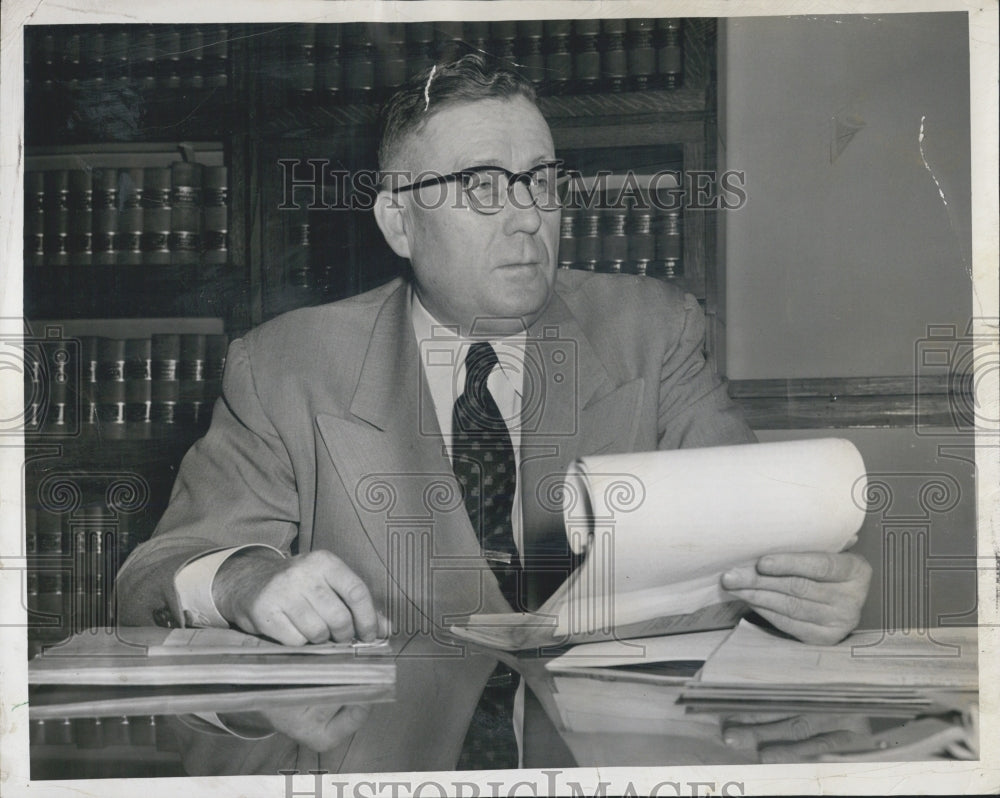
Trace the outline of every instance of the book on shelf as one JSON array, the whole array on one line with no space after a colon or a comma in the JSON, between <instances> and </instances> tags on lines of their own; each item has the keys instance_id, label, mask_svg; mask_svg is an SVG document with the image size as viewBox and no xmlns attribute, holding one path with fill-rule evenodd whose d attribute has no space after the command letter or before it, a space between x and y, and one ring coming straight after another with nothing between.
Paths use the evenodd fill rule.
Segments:
<instances>
[{"instance_id":1,"label":"book on shelf","mask_svg":"<svg viewBox=\"0 0 1000 798\"><path fill-rule=\"evenodd\" d=\"M683 81L683 20L675 19L610 19L494 21L441 21L434 23L349 23L345 25L296 25L273 35L263 45L271 59L285 67L267 76L271 89L301 100L316 97L343 97L350 102L368 102L384 97L431 64L451 61L469 53L484 53L518 68L543 94L565 95L680 88Z\"/></svg>"},{"instance_id":2,"label":"book on shelf","mask_svg":"<svg viewBox=\"0 0 1000 798\"><path fill-rule=\"evenodd\" d=\"M33 323L39 341L26 356L26 396L31 423L29 431L51 436L74 436L81 432L86 439L100 436L120 440L139 440L168 437L184 431L203 431L211 416L211 409L220 392L229 339L219 318L179 318L175 319L126 319L41 321Z\"/></svg>"},{"instance_id":3,"label":"book on shelf","mask_svg":"<svg viewBox=\"0 0 1000 798\"><path fill-rule=\"evenodd\" d=\"M196 161L174 161L170 166L118 167L104 166L82 169L30 169L25 172L25 207L24 264L28 270L42 266L73 267L109 266L222 264L228 262L228 169L224 166L203 164Z\"/></svg>"},{"instance_id":4,"label":"book on shelf","mask_svg":"<svg viewBox=\"0 0 1000 798\"><path fill-rule=\"evenodd\" d=\"M585 457L570 466L563 484L563 521L569 548L581 563L536 612L468 615L458 620L451 631L458 636L491 647L512 650L716 629L734 625L745 608L721 587L721 575L730 568L753 565L762 555L800 551L838 552L853 541L866 515L857 498L867 482L863 460L852 442L833 438Z\"/></svg>"},{"instance_id":5,"label":"book on shelf","mask_svg":"<svg viewBox=\"0 0 1000 798\"><path fill-rule=\"evenodd\" d=\"M391 684L395 682L396 670L389 641L311 644L297 647L283 645L231 629L169 629L158 627L95 627L80 632L57 644L43 648L41 653L29 662L29 685L97 685L127 687L158 685L325 685Z\"/></svg>"}]
</instances>

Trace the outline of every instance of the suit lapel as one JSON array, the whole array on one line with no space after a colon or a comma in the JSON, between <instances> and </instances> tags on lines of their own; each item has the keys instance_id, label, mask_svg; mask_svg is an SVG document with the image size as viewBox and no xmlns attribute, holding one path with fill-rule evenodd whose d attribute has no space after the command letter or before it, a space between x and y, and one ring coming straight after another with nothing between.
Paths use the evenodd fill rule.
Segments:
<instances>
[{"instance_id":1,"label":"suit lapel","mask_svg":"<svg viewBox=\"0 0 1000 798\"><path fill-rule=\"evenodd\" d=\"M430 394L421 373L418 350L410 318L407 286L404 282L384 303L376 319L349 415L343 418L324 414L317 417L319 431L371 545L388 576L386 601L393 619L426 631L428 620L437 625L448 623L447 616L482 611L499 612L510 611L479 549L446 453Z\"/></svg>"},{"instance_id":2,"label":"suit lapel","mask_svg":"<svg viewBox=\"0 0 1000 798\"><path fill-rule=\"evenodd\" d=\"M575 458L599 453L627 451L634 445L644 382L641 378L619 385L609 373L581 325L557 293L542 318L530 328L524 403L526 411L521 441L521 486L525 536L525 550L533 576L529 580L529 606L537 606L563 581L571 564L562 521L562 484L567 467Z\"/></svg>"}]
</instances>

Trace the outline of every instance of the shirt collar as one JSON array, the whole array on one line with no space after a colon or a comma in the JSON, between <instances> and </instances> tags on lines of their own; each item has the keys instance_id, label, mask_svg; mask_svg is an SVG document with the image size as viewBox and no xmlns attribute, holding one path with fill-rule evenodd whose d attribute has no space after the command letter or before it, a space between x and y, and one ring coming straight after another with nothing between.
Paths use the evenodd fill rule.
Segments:
<instances>
[{"instance_id":1,"label":"shirt collar","mask_svg":"<svg viewBox=\"0 0 1000 798\"><path fill-rule=\"evenodd\" d=\"M416 337L423 367L440 366L443 350L452 352L451 362L462 364L468 348L475 341L460 336L455 326L441 323L423 305L411 284L409 288L410 311L412 324ZM527 330L516 334L488 340L496 352L501 370L518 395L522 396ZM425 345L430 339L435 341L434 347Z\"/></svg>"}]
</instances>

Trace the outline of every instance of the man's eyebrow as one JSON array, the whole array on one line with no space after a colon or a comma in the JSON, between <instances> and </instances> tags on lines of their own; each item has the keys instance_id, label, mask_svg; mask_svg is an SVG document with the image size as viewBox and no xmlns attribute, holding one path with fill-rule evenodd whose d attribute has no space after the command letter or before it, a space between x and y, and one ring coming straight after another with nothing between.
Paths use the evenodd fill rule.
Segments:
<instances>
[{"instance_id":1,"label":"man's eyebrow","mask_svg":"<svg viewBox=\"0 0 1000 798\"><path fill-rule=\"evenodd\" d=\"M500 160L496 159L482 159L474 162L470 161L467 165L454 170L457 172L475 170L484 167L491 167L506 168ZM530 159L531 166L526 167L525 171L530 171L544 165L554 163L557 159L553 156L544 156ZM518 170L509 170L513 172Z\"/></svg>"}]
</instances>

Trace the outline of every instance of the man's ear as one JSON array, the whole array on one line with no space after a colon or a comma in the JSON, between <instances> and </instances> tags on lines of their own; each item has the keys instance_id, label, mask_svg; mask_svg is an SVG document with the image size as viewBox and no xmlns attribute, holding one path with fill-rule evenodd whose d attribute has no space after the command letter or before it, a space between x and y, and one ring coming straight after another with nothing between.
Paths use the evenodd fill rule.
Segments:
<instances>
[{"instance_id":1,"label":"man's ear","mask_svg":"<svg viewBox=\"0 0 1000 798\"><path fill-rule=\"evenodd\" d=\"M396 254L404 258L410 258L410 246L407 234L407 225L406 210L403 205L395 195L387 191L379 191L375 199L374 212L376 221L386 241Z\"/></svg>"}]
</instances>

